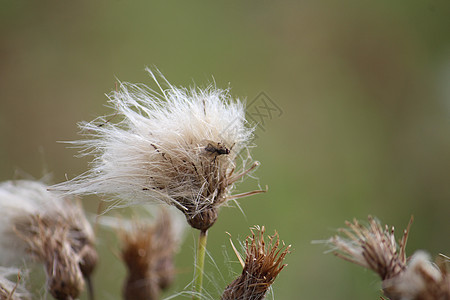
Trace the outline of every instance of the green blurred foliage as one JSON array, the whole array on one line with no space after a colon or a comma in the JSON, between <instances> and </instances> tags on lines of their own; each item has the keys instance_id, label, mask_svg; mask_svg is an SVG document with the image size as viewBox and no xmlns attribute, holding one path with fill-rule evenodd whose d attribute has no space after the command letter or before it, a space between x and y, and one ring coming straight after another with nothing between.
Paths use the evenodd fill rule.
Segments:
<instances>
[{"instance_id":1,"label":"green blurred foliage","mask_svg":"<svg viewBox=\"0 0 450 300\"><path fill-rule=\"evenodd\" d=\"M250 102L263 90L282 110L282 115L268 119L264 131L258 129L253 156L263 164L256 173L258 181L250 179L239 186L240 192L268 185L269 193L241 200L244 216L237 208L223 208L218 221L210 231L208 248L217 268L210 259L207 268L213 282L206 286L215 299L240 270L225 232L229 232L235 241L244 239L253 224L265 225L269 233L277 230L284 241L294 246L286 267L274 284L275 299L377 299L380 287L376 275L324 253L325 247L310 242L328 238L349 218L365 219L369 213L396 227L400 235L411 214L415 216L408 249L409 255L418 248L428 250L432 256L450 252L450 88L450 2L446 0L400 1L330 1L131 1L1 0L0 8L0 180L6 180L30 175L39 178L46 172L53 174L53 182L59 182L86 171L88 159L73 158L77 152L56 141L78 139L76 122L109 113L104 94L114 89L115 80L151 83L143 67L156 65L174 85L204 85L214 80L218 87L232 87L232 94ZM99 230L100 265L94 278L99 299L119 299L125 269L116 256L118 248L113 234ZM177 283L171 292L181 291L192 279L194 238L197 233L189 231L177 259L179 274ZM84 205L93 213L97 208L97 198L88 196Z\"/></svg>"}]
</instances>

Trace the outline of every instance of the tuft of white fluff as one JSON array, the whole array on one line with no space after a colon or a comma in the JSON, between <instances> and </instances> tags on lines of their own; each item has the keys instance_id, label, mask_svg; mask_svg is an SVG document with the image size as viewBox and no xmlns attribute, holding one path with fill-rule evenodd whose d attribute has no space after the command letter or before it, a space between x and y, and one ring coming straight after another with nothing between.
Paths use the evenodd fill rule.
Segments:
<instances>
[{"instance_id":1,"label":"tuft of white fluff","mask_svg":"<svg viewBox=\"0 0 450 300\"><path fill-rule=\"evenodd\" d=\"M115 114L98 118L92 122L79 124L86 139L70 143L81 148L81 155L94 155L90 170L74 179L57 185L52 188L71 194L100 194L112 196L116 204L126 206L154 201L163 202L177 207L189 218L213 207L217 207L227 201L235 182L248 172L242 169L240 174L235 173L240 152L247 149L254 129L246 125L244 104L239 99L233 100L228 90L219 89L212 85L204 89L194 87L187 89L171 85L162 75L158 73L167 88L163 89L152 71L146 69L160 89L159 93L142 84L120 83L118 90L108 95L110 106L116 110ZM240 161L244 169L245 160Z\"/></svg>"},{"instance_id":2,"label":"tuft of white fluff","mask_svg":"<svg viewBox=\"0 0 450 300\"><path fill-rule=\"evenodd\" d=\"M80 207L71 202L66 201L56 194L47 191L47 186L41 182L28 180L14 180L0 183L0 211L2 211L2 218L0 218L0 264L12 266L17 265L23 262L24 258L29 257L28 248L28 243L18 234L16 228L18 224L33 216L47 216L65 220L75 229L71 238L75 240L79 239L78 235L83 234L83 237L93 243L94 235L92 229Z\"/></svg>"},{"instance_id":3,"label":"tuft of white fluff","mask_svg":"<svg viewBox=\"0 0 450 300\"><path fill-rule=\"evenodd\" d=\"M0 266L0 299L19 300L31 299L31 296L24 286L23 281L23 275L20 269L14 268L9 268ZM15 281L10 280L15 276Z\"/></svg>"},{"instance_id":4,"label":"tuft of white fluff","mask_svg":"<svg viewBox=\"0 0 450 300\"><path fill-rule=\"evenodd\" d=\"M46 186L39 182L23 180L17 181L8 181L0 183L0 209L2 212L2 218L0 218L0 265L14 265L22 262L23 258L27 256L26 251L27 245L25 241L16 234L15 229L15 223L20 219L30 215L37 215L53 211L62 211L63 209L61 201L52 195L46 190Z\"/></svg>"},{"instance_id":5,"label":"tuft of white fluff","mask_svg":"<svg viewBox=\"0 0 450 300\"><path fill-rule=\"evenodd\" d=\"M447 294L447 298L449 296L448 283L444 282L443 274L436 265L431 262L430 257L425 251L417 251L411 258L405 270L400 274L394 278L383 281L383 288L388 296L392 299L410 300L419 299L448 299L446 298L440 298L440 296ZM447 288L444 287L447 283Z\"/></svg>"}]
</instances>

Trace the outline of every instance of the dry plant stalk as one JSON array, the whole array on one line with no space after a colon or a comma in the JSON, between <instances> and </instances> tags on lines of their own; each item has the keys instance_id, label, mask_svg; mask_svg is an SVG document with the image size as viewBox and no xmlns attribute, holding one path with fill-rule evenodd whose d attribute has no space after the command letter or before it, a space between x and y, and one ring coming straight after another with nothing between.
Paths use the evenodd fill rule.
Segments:
<instances>
[{"instance_id":1,"label":"dry plant stalk","mask_svg":"<svg viewBox=\"0 0 450 300\"><path fill-rule=\"evenodd\" d=\"M287 264L282 264L285 257L289 252L290 246L285 247L283 242L281 248L278 233L268 237L269 241L266 245L264 238L265 229L264 226L261 228L257 227L252 230L252 236L247 237L246 242L246 257L243 269L242 274L230 284L226 288L222 296L221 300L259 300L264 299L266 293L275 280L278 275ZM253 230L257 231L256 235Z\"/></svg>"},{"instance_id":2,"label":"dry plant stalk","mask_svg":"<svg viewBox=\"0 0 450 300\"><path fill-rule=\"evenodd\" d=\"M336 236L330 239L329 243L335 247L335 255L343 259L372 270L380 276L384 293L390 300L450 300L450 280L444 262L438 268L430 261L428 255L420 251L416 252L412 257L407 258L405 249L410 227L413 220L412 216L402 238L397 245L394 234L394 228L389 229L387 225L383 228L377 220L370 216L368 216L369 223L366 227L356 220L352 222L346 222L347 228L339 230L345 237Z\"/></svg>"},{"instance_id":3,"label":"dry plant stalk","mask_svg":"<svg viewBox=\"0 0 450 300\"><path fill-rule=\"evenodd\" d=\"M121 231L120 234L123 246L121 256L127 267L128 273L123 290L125 300L152 300L159 299L159 295L161 291L167 289L173 281L175 276L174 257L178 244L173 233L172 223L168 211L162 210L155 224L151 225L137 222L134 223L131 231Z\"/></svg>"}]
</instances>

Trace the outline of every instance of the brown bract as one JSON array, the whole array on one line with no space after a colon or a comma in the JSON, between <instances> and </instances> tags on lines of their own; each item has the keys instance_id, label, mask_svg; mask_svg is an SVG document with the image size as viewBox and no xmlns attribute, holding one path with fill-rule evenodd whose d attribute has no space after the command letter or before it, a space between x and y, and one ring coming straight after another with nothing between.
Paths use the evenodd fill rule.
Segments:
<instances>
[{"instance_id":1,"label":"brown bract","mask_svg":"<svg viewBox=\"0 0 450 300\"><path fill-rule=\"evenodd\" d=\"M282 263L285 257L289 252L290 246L285 247L284 244L280 247L279 237L277 233L268 237L269 241L266 245L264 238L265 227L260 228L256 228L257 234L252 229L252 236L247 237L246 242L246 258L244 268L241 275L235 280L227 286L222 296L221 300L238 300L236 299L257 300L264 299L266 293L275 280L278 275L286 265Z\"/></svg>"}]
</instances>

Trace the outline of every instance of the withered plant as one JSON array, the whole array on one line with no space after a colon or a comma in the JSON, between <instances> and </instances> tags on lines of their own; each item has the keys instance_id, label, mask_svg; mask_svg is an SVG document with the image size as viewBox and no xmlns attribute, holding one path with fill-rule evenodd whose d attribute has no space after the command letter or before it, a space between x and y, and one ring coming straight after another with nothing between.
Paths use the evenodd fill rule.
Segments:
<instances>
[{"instance_id":1,"label":"withered plant","mask_svg":"<svg viewBox=\"0 0 450 300\"><path fill-rule=\"evenodd\" d=\"M122 246L121 257L127 267L128 274L124 286L123 291L125 300L154 300L159 299L160 292L167 289L173 282L175 275L174 257L178 248L179 242L175 236L172 221L169 214L166 210L162 209L154 224L150 224L137 220L133 222L131 230L120 230L119 234Z\"/></svg>"},{"instance_id":2,"label":"withered plant","mask_svg":"<svg viewBox=\"0 0 450 300\"><path fill-rule=\"evenodd\" d=\"M329 240L329 244L333 246L335 255L343 259L372 270L380 276L384 295L392 300L450 300L450 277L447 271L445 260L440 260L437 265L433 264L426 253L418 250L412 257L406 257L406 244L413 218L412 217L398 245L394 235L394 228L389 228L386 224L384 229L377 220L370 216L368 225L363 225L356 220L352 222L346 222L347 228L340 229L342 236L337 235Z\"/></svg>"},{"instance_id":3,"label":"withered plant","mask_svg":"<svg viewBox=\"0 0 450 300\"><path fill-rule=\"evenodd\" d=\"M247 237L246 241L245 250L246 257L244 263L237 252L236 253L242 265L243 269L242 274L230 284L226 288L222 296L221 300L262 300L280 272L286 266L283 262L285 257L289 252L290 246L280 245L278 233L267 237L268 241L267 244L264 238L265 230L264 226L260 228L256 227L251 230L252 235Z\"/></svg>"}]
</instances>

